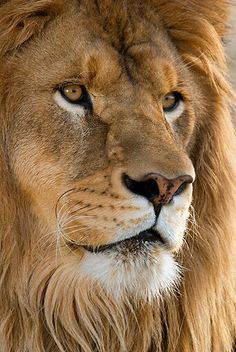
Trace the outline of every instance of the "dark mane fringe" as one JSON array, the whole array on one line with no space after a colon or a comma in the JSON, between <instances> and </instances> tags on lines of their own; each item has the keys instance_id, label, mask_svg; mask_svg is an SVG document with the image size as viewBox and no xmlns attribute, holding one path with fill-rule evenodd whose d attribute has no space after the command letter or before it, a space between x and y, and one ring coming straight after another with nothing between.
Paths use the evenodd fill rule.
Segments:
<instances>
[{"instance_id":1,"label":"dark mane fringe","mask_svg":"<svg viewBox=\"0 0 236 352\"><path fill-rule=\"evenodd\" d=\"M194 207L197 226L191 226L187 238L187 242L180 255L185 271L179 292L151 305L132 302L128 299L119 305L98 288L100 296L96 294L96 288L91 292L88 282L79 282L67 269L72 263L58 263L58 267L54 267L50 250L45 246L45 256L43 262L38 257L35 249L30 241L24 249L25 253L30 250L31 258L23 254L17 243L17 229L12 218L17 217L18 222L22 221L20 211L15 209L18 201L16 192L9 183L9 175L2 156L4 152L0 150L1 209L0 214L0 268L0 338L2 351L17 352L33 351L38 352L80 351L93 352L121 351L144 352L197 352L201 351L230 352L236 335L236 283L235 276L236 260L235 211L236 193L235 136L229 109L229 103L234 94L226 81L226 69L222 38L225 32L225 23L228 13L227 1L219 0L208 0L201 2L194 0L173 1L149 0L149 4L158 15L187 65L196 73L209 93L209 110L195 129L196 140L191 153L197 176L194 188ZM14 0L0 7L0 51L2 55L18 47L35 33L41 30L50 17L31 17L32 13L51 8L53 14L58 10L58 1L41 0L32 2L30 7L25 0ZM133 0L134 6L139 2ZM18 9L15 13L12 8Z\"/></svg>"},{"instance_id":2,"label":"dark mane fringe","mask_svg":"<svg viewBox=\"0 0 236 352\"><path fill-rule=\"evenodd\" d=\"M18 48L35 34L39 34L43 29L47 22L49 21L59 13L63 4L63 0L42 0L30 1L30 3L24 0L12 0L0 5L0 26L1 30L0 39L0 56L4 56L8 52Z\"/></svg>"}]
</instances>

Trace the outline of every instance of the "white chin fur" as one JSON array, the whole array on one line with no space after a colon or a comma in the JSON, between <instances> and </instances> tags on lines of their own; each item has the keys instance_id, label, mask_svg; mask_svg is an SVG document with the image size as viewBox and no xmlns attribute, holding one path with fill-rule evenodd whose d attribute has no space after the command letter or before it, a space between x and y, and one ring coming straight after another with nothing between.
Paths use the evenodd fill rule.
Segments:
<instances>
[{"instance_id":1,"label":"white chin fur","mask_svg":"<svg viewBox=\"0 0 236 352\"><path fill-rule=\"evenodd\" d=\"M103 288L109 294L118 300L127 297L131 297L137 300L151 301L155 298L160 297L163 293L172 289L178 281L179 275L179 268L177 264L174 260L171 253L162 249L158 250L158 254L152 254L152 250L150 248L150 252L145 255L140 251L140 253L125 259L119 258L118 253L114 252L95 253L86 252L80 264L80 275L82 275L81 279L93 280Z\"/></svg>"}]
</instances>

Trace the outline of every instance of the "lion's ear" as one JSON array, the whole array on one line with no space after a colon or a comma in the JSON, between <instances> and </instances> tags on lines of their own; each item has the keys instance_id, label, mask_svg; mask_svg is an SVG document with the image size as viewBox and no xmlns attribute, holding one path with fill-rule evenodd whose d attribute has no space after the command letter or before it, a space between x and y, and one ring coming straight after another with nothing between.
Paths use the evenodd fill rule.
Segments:
<instances>
[{"instance_id":1,"label":"lion's ear","mask_svg":"<svg viewBox=\"0 0 236 352\"><path fill-rule=\"evenodd\" d=\"M0 55L2 56L6 54L6 53L19 47L26 41L36 33L40 32L45 25L60 9L62 4L62 0L37 0L33 1L25 0L9 0L0 5Z\"/></svg>"}]
</instances>

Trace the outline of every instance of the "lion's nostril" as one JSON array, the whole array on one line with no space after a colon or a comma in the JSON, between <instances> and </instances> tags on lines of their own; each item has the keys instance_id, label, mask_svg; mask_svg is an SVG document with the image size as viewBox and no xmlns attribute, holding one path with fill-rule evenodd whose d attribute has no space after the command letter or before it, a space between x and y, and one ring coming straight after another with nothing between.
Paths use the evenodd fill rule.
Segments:
<instances>
[{"instance_id":1,"label":"lion's nostril","mask_svg":"<svg viewBox=\"0 0 236 352\"><path fill-rule=\"evenodd\" d=\"M166 204L170 202L174 196L181 194L186 188L187 184L193 182L193 178L188 175L183 175L173 179L168 179L163 176L159 174L154 173L146 176L143 180L139 181L134 180L125 174L123 177L124 183L129 190L134 193L145 197L149 200L156 206L160 204Z\"/></svg>"},{"instance_id":2,"label":"lion's nostril","mask_svg":"<svg viewBox=\"0 0 236 352\"><path fill-rule=\"evenodd\" d=\"M141 189L140 190L140 194L144 196L150 200L158 196L160 192L157 184L158 183L154 182L156 181L151 179L143 182L140 182Z\"/></svg>"},{"instance_id":3,"label":"lion's nostril","mask_svg":"<svg viewBox=\"0 0 236 352\"><path fill-rule=\"evenodd\" d=\"M138 182L138 181L131 179L128 175L124 175L123 179L126 186L130 191L136 194L141 195L145 197L149 200L150 200L158 196L159 194L159 189L157 184L156 181L151 179L143 181Z\"/></svg>"},{"instance_id":4,"label":"lion's nostril","mask_svg":"<svg viewBox=\"0 0 236 352\"><path fill-rule=\"evenodd\" d=\"M124 174L123 177L123 179L124 183L129 190L134 193L138 193L137 192L139 188L139 182L136 181L130 178L128 175Z\"/></svg>"}]
</instances>

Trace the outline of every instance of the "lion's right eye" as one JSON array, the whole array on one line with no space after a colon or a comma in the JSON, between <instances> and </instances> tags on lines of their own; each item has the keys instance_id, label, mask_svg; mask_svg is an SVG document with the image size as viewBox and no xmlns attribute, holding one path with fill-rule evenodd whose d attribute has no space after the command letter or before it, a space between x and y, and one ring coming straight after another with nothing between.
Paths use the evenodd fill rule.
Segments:
<instances>
[{"instance_id":1,"label":"lion's right eye","mask_svg":"<svg viewBox=\"0 0 236 352\"><path fill-rule=\"evenodd\" d=\"M171 92L163 97L162 102L162 106L164 114L166 119L169 123L173 123L175 120L181 116L185 109L185 105L184 102L182 95L178 92Z\"/></svg>"}]
</instances>

